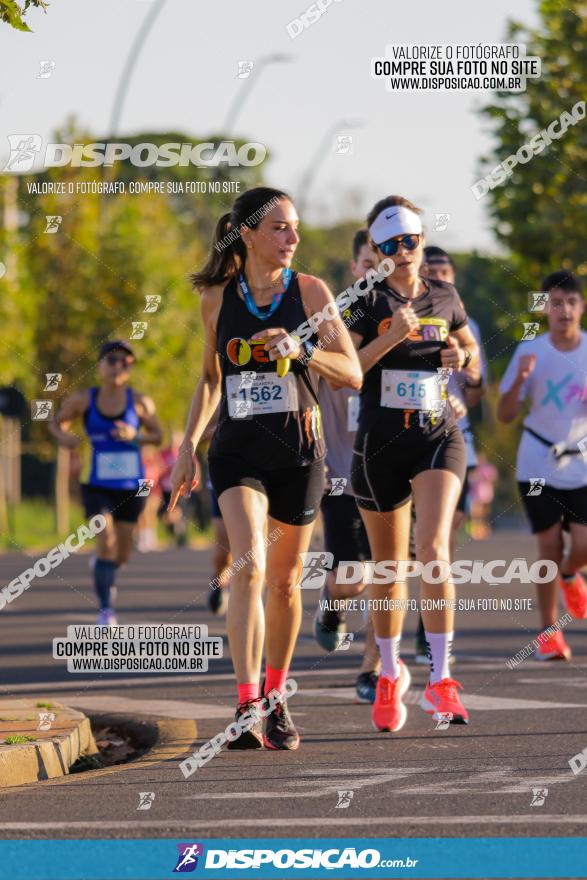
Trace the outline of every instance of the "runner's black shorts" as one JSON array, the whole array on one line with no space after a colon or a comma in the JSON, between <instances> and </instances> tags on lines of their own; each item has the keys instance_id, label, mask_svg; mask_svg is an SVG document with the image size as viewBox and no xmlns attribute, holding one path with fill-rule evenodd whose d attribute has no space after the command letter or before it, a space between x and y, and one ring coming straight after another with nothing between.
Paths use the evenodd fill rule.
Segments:
<instances>
[{"instance_id":1,"label":"runner's black shorts","mask_svg":"<svg viewBox=\"0 0 587 880\"><path fill-rule=\"evenodd\" d=\"M359 561L371 559L368 537L353 495L325 495L322 500L321 507L323 518L325 550L333 554L333 569L337 568L340 561L354 560Z\"/></svg>"},{"instance_id":2,"label":"runner's black shorts","mask_svg":"<svg viewBox=\"0 0 587 880\"><path fill-rule=\"evenodd\" d=\"M520 481L518 485L522 502L534 534L544 531L562 521L563 528L568 531L570 522L587 525L587 486L571 489L561 489L546 485L542 487L539 494L527 495L531 486L530 482Z\"/></svg>"},{"instance_id":3,"label":"runner's black shorts","mask_svg":"<svg viewBox=\"0 0 587 880\"><path fill-rule=\"evenodd\" d=\"M359 507L368 510L387 512L403 506L411 497L411 480L418 474L428 470L446 470L455 474L462 484L465 478L467 455L465 444L461 431L455 425L438 438L431 440L419 437L409 438L409 431L395 441L386 440L377 430L363 432L361 445L355 445L352 464L352 488Z\"/></svg>"},{"instance_id":4,"label":"runner's black shorts","mask_svg":"<svg viewBox=\"0 0 587 880\"><path fill-rule=\"evenodd\" d=\"M106 511L111 513L114 522L136 523L143 509L145 502L145 497L137 497L135 490L105 488L88 484L82 484L81 489L86 518L90 518Z\"/></svg>"},{"instance_id":5,"label":"runner's black shorts","mask_svg":"<svg viewBox=\"0 0 587 880\"><path fill-rule=\"evenodd\" d=\"M268 513L270 517L289 525L304 525L314 522L320 510L320 501L324 491L325 480L323 458L306 466L297 466L270 470L248 463L237 455L209 456L209 477L219 501L223 492L237 486L247 486L264 494L268 500Z\"/></svg>"},{"instance_id":6,"label":"runner's black shorts","mask_svg":"<svg viewBox=\"0 0 587 880\"><path fill-rule=\"evenodd\" d=\"M471 471L475 469L473 465L472 467L467 467L463 483L456 510L462 513L466 513L468 502L470 489L469 476Z\"/></svg>"}]
</instances>

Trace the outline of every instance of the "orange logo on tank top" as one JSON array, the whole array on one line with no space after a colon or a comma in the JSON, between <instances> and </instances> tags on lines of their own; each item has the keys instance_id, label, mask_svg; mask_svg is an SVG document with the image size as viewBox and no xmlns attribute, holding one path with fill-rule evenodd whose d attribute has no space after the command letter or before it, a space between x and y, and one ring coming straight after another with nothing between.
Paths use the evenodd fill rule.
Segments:
<instances>
[{"instance_id":1,"label":"orange logo on tank top","mask_svg":"<svg viewBox=\"0 0 587 880\"><path fill-rule=\"evenodd\" d=\"M251 355L251 347L245 339L236 337L229 340L226 347L226 352L229 359L234 365L241 366L246 364L250 361Z\"/></svg>"}]
</instances>

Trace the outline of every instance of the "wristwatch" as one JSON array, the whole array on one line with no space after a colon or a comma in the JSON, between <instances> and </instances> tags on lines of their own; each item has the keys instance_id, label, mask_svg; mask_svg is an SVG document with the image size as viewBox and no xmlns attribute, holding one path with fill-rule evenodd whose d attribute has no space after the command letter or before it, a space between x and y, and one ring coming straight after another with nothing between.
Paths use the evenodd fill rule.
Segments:
<instances>
[{"instance_id":1,"label":"wristwatch","mask_svg":"<svg viewBox=\"0 0 587 880\"><path fill-rule=\"evenodd\" d=\"M462 369L466 369L469 365L472 359L472 354L470 350L466 348L464 350L465 354L464 355L464 360L463 364Z\"/></svg>"},{"instance_id":2,"label":"wristwatch","mask_svg":"<svg viewBox=\"0 0 587 880\"><path fill-rule=\"evenodd\" d=\"M306 340L306 341L302 342L302 347L305 353L304 359L307 363L312 359L314 351L315 346L310 342Z\"/></svg>"}]
</instances>

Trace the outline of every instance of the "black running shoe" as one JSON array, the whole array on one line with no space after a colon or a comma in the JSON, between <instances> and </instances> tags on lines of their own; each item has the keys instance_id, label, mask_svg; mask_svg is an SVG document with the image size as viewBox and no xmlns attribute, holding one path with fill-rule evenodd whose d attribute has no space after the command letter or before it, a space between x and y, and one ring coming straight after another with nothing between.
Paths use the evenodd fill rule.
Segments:
<instances>
[{"instance_id":1,"label":"black running shoe","mask_svg":"<svg viewBox=\"0 0 587 880\"><path fill-rule=\"evenodd\" d=\"M330 598L326 584L322 590L314 621L314 634L318 643L325 651L332 652L338 649L342 640L342 636L346 633L345 612L341 610L335 610L331 608L321 608L320 605L328 604L332 606L333 600Z\"/></svg>"},{"instance_id":2,"label":"black running shoe","mask_svg":"<svg viewBox=\"0 0 587 880\"><path fill-rule=\"evenodd\" d=\"M227 588L223 588L210 585L207 595L207 604L210 611L217 615L221 615L225 614L227 608L228 602Z\"/></svg>"},{"instance_id":3,"label":"black running shoe","mask_svg":"<svg viewBox=\"0 0 587 880\"><path fill-rule=\"evenodd\" d=\"M356 691L356 703L364 703L373 704L375 701L377 682L379 677L377 673L373 671L369 671L360 673L357 678L355 687Z\"/></svg>"},{"instance_id":4,"label":"black running shoe","mask_svg":"<svg viewBox=\"0 0 587 880\"><path fill-rule=\"evenodd\" d=\"M265 723L265 730L263 738L263 742L266 748L274 750L296 750L299 745L300 739L292 720L287 706L287 702L284 700L277 704L273 710L266 716Z\"/></svg>"},{"instance_id":5,"label":"black running shoe","mask_svg":"<svg viewBox=\"0 0 587 880\"><path fill-rule=\"evenodd\" d=\"M257 699L238 705L235 714L235 721L238 722L241 717L245 712L250 711L255 714L254 719L245 726L250 729L244 731L236 740L228 741L227 750L240 750L261 749L263 746L263 734L261 710L261 701Z\"/></svg>"}]
</instances>

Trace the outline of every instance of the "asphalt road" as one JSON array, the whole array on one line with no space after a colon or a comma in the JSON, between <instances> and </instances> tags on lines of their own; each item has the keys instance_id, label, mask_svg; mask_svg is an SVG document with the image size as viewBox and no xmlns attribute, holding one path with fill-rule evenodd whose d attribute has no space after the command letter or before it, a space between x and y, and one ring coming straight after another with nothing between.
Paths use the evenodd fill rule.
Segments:
<instances>
[{"instance_id":1,"label":"asphalt road","mask_svg":"<svg viewBox=\"0 0 587 880\"><path fill-rule=\"evenodd\" d=\"M312 620L319 592L304 591L304 622L292 674L300 689L289 705L303 740L299 752L223 752L185 781L175 757L6 790L0 798L0 838L176 837L189 834L204 837L395 837L568 836L587 834L587 772L574 776L567 762L587 745L587 622L572 622L565 633L575 655L572 663L538 664L530 658L511 670L505 663L532 641L538 630L537 610L459 613L454 675L465 687L464 700L471 712L471 725L440 730L417 705L425 679L425 670L412 664L416 616L410 613L402 652L412 671L408 722L398 735L381 734L372 730L369 707L354 704L354 680L360 660L363 621L359 614L350 617L349 626L357 635L349 650L324 655L312 638ZM54 698L89 713L121 712L138 719L196 719L199 745L226 727L233 715L234 689L228 656L211 663L209 673L74 675L51 656L52 638L65 635L66 625L95 622L87 555L63 563L0 613L0 695ZM120 623L208 623L211 635L224 635L224 620L210 616L204 603L209 573L209 551L184 549L137 556L120 579L119 611ZM535 555L530 535L505 531L484 542L467 542L459 555L484 560ZM459 595L534 598L532 586L462 587ZM0 584L4 584L30 564L22 554L0 557ZM150 809L137 810L140 792L154 793ZM183 743L191 751L198 745Z\"/></svg>"}]
</instances>

